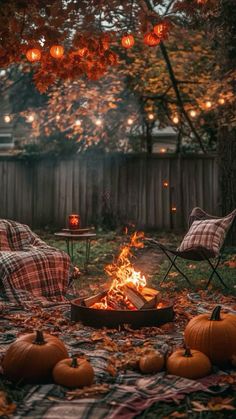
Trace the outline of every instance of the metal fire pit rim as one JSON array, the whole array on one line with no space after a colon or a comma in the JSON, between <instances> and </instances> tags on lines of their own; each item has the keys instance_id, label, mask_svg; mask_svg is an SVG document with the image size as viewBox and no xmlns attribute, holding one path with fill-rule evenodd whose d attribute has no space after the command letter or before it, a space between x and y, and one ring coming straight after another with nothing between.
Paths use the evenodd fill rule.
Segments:
<instances>
[{"instance_id":1,"label":"metal fire pit rim","mask_svg":"<svg viewBox=\"0 0 236 419\"><path fill-rule=\"evenodd\" d=\"M174 304L174 300L170 300L170 304L169 304L166 306L158 308L153 308L141 310L130 310L126 309L122 310L121 309L117 310L103 309L88 307L84 305L76 303L76 301L81 302L84 300L81 298L77 298L72 300L71 301L71 305L79 307L90 311L102 313L101 312L107 313L109 312L113 313L116 312L117 314L120 313L122 313L121 314L125 312L132 313L140 312L144 313L146 312L151 313L149 312L154 312L165 309L169 309L173 308Z\"/></svg>"}]
</instances>

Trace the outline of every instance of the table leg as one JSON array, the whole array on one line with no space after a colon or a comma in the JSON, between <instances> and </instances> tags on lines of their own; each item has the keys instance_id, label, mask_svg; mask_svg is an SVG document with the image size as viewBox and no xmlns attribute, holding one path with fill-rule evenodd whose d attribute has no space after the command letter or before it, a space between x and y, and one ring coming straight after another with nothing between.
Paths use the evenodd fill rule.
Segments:
<instances>
[{"instance_id":1,"label":"table leg","mask_svg":"<svg viewBox=\"0 0 236 419\"><path fill-rule=\"evenodd\" d=\"M90 249L91 241L92 240L88 239L86 241L86 246L85 261L84 266L86 273L88 270L88 266L90 254Z\"/></svg>"},{"instance_id":2,"label":"table leg","mask_svg":"<svg viewBox=\"0 0 236 419\"><path fill-rule=\"evenodd\" d=\"M67 252L71 259L72 264L74 260L74 249L73 240L67 239L66 242L67 248Z\"/></svg>"}]
</instances>

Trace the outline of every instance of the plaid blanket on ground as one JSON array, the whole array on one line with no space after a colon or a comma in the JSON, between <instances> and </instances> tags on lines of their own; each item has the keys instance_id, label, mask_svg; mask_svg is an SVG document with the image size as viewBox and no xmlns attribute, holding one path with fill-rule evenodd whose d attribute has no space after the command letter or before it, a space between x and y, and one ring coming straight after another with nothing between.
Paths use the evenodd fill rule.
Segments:
<instances>
[{"instance_id":1,"label":"plaid blanket on ground","mask_svg":"<svg viewBox=\"0 0 236 419\"><path fill-rule=\"evenodd\" d=\"M138 330L129 329L120 331L112 330L96 330L83 326L79 323L71 323L69 319L70 304L48 304L47 308L43 308L38 304L27 302L24 311L13 305L0 302L0 309L3 313L0 317L0 328L2 332L0 336L0 354L4 355L5 351L10 343L14 341L17 335L27 331L29 332L39 327L50 333L54 333L60 337L66 345L70 354L84 354L90 361L94 367L96 385L107 384L107 391L103 394L94 395L76 394L63 387L50 383L43 385L25 386L17 390L24 393L23 400L18 404L17 409L13 417L17 419L52 419L65 418L72 419L79 418L104 419L132 419L158 401L172 402L178 402L187 394L198 391L209 392L213 397L226 389L228 385L224 378L228 378L229 370L222 371L214 369L212 375L199 380L190 380L166 374L165 372L146 376L132 369L121 370L113 377L109 372L108 368L109 359L114 356L125 356L121 348L129 342L133 348L143 346L147 340L157 349L161 350L164 345L173 346L182 344L182 331L177 329L168 334L164 328L145 328ZM200 296L191 294L190 299L196 314L213 308L206 304L202 306L199 302ZM112 352L112 346L107 345L107 338L111 340L118 349ZM219 385L217 391L215 385Z\"/></svg>"},{"instance_id":2,"label":"plaid blanket on ground","mask_svg":"<svg viewBox=\"0 0 236 419\"><path fill-rule=\"evenodd\" d=\"M64 300L64 296L67 290L69 279L70 259L68 255L62 251L49 246L33 233L27 225L23 225L14 221L4 220L0 220L0 279L5 291L7 298L11 301L20 301L20 290L26 291L36 297L44 297L48 299Z\"/></svg>"}]
</instances>

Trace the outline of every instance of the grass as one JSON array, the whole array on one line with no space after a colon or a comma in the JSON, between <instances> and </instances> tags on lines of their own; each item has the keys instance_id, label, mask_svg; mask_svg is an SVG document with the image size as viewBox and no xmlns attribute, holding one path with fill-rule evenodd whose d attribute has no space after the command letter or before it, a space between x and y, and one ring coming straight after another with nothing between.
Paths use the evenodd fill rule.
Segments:
<instances>
[{"instance_id":1,"label":"grass","mask_svg":"<svg viewBox=\"0 0 236 419\"><path fill-rule=\"evenodd\" d=\"M101 232L97 234L97 238L91 242L89 273L83 271L85 256L85 242L74 242L74 264L81 269L81 275L75 284L78 289L82 289L89 286L93 286L106 282L107 278L104 272L105 265L112 262L114 258L118 253L120 248L127 240L127 236L122 235L115 232L109 232L103 233ZM219 273L223 278L229 289L223 288L217 277L214 276L209 290L221 290L224 295L230 294L236 296L236 269L227 266L227 261L231 260L236 254L236 247L227 247L224 251L221 263L218 268ZM179 258L178 263L179 268L190 278L195 289L204 289L208 279L211 270L207 262L190 261ZM169 245L176 248L181 241L182 237L180 234L151 232L146 235L156 239L164 244ZM159 288L160 279L164 277L166 271L169 265L169 262L164 255L160 253L161 262L157 272L153 274L149 280L149 285ZM168 278L168 282L171 281L173 288L173 292L186 288L188 285L185 279L173 268ZM49 233L38 232L41 238L49 244L62 250L66 251L66 245L65 241L56 239L54 235ZM147 250L138 251L137 258Z\"/></svg>"}]
</instances>

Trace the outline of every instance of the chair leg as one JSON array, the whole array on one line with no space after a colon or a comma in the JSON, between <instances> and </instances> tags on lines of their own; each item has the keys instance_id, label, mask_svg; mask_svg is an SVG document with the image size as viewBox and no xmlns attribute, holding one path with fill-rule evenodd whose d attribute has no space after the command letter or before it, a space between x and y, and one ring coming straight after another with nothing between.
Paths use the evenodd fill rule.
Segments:
<instances>
[{"instance_id":1,"label":"chair leg","mask_svg":"<svg viewBox=\"0 0 236 419\"><path fill-rule=\"evenodd\" d=\"M173 262L175 261L177 257L176 255L173 260L173 261L172 260L166 272L164 277L160 283L160 284L164 282L168 275L171 270L172 266L173 266Z\"/></svg>"},{"instance_id":2,"label":"chair leg","mask_svg":"<svg viewBox=\"0 0 236 419\"><path fill-rule=\"evenodd\" d=\"M173 265L177 271L184 277L190 286L192 286L192 284L188 277L179 269L175 262L176 258L177 260L177 255L172 259L169 255L168 253L163 250L166 255L170 261L171 263L162 281L163 282L166 278L170 271Z\"/></svg>"},{"instance_id":3,"label":"chair leg","mask_svg":"<svg viewBox=\"0 0 236 419\"><path fill-rule=\"evenodd\" d=\"M216 270L219 264L220 260L220 256L219 256L215 265L209 260L211 259L206 258L206 259L211 267L212 269L212 271L207 283L206 287L207 289L210 284L215 273L216 275L220 281L222 285L226 288L228 288L223 279L220 275L217 270Z\"/></svg>"}]
</instances>

